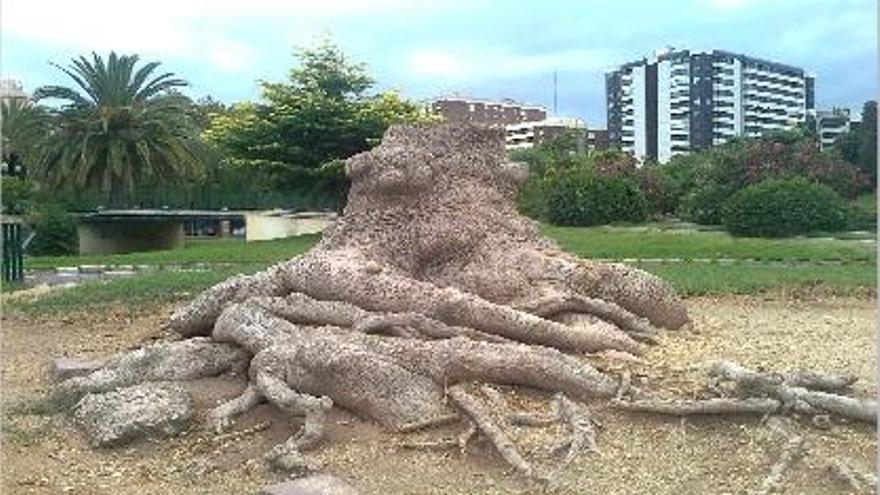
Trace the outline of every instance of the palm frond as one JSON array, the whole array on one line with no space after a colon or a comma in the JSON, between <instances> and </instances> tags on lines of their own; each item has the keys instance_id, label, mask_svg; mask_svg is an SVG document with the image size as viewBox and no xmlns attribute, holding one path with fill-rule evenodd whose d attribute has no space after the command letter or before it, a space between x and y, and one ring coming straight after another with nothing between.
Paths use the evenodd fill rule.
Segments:
<instances>
[{"instance_id":1,"label":"palm frond","mask_svg":"<svg viewBox=\"0 0 880 495\"><path fill-rule=\"evenodd\" d=\"M129 89L133 99L149 76L160 64L159 62L149 62L138 70L133 77L129 85Z\"/></svg>"},{"instance_id":2,"label":"palm frond","mask_svg":"<svg viewBox=\"0 0 880 495\"><path fill-rule=\"evenodd\" d=\"M70 88L62 86L48 85L50 86L43 86L36 89L33 96L33 100L38 102L45 99L56 99L69 100L73 105L86 106L93 104L90 101L74 90Z\"/></svg>"},{"instance_id":3,"label":"palm frond","mask_svg":"<svg viewBox=\"0 0 880 495\"><path fill-rule=\"evenodd\" d=\"M149 99L151 97L176 87L184 87L188 85L188 83L182 79L174 78L174 73L165 73L153 79L137 92L135 99L140 101Z\"/></svg>"}]
</instances>

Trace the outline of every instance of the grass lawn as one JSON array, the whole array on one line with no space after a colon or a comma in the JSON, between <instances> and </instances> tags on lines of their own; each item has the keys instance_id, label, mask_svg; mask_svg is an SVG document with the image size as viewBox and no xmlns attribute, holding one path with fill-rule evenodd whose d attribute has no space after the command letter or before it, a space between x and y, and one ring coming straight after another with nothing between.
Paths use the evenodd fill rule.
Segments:
<instances>
[{"instance_id":1,"label":"grass lawn","mask_svg":"<svg viewBox=\"0 0 880 495\"><path fill-rule=\"evenodd\" d=\"M652 263L643 262L634 264L642 269L668 280L684 295L733 294L753 294L770 289L810 287L820 285L837 294L864 293L864 289L876 287L877 275L876 266L872 264L860 263L833 265L810 263L797 263L789 265L770 264L766 265L737 263L731 264L683 262L673 263Z\"/></svg>"},{"instance_id":2,"label":"grass lawn","mask_svg":"<svg viewBox=\"0 0 880 495\"><path fill-rule=\"evenodd\" d=\"M547 236L555 239L566 250L584 257L618 259L672 258L687 259L707 258L714 259L724 258L781 261L826 261L830 260L876 262L876 244L858 241L824 238L788 238L784 239L738 238L721 231L666 230L638 227L598 227L588 228L544 226L542 230Z\"/></svg>"},{"instance_id":3,"label":"grass lawn","mask_svg":"<svg viewBox=\"0 0 880 495\"><path fill-rule=\"evenodd\" d=\"M670 281L685 295L733 293L744 294L781 287L826 286L837 292L856 291L876 287L876 257L874 244L851 240L805 238L776 240L732 237L725 233L713 231L692 231L631 227L570 228L544 226L543 233L557 240L564 249L587 258L628 259L678 258L679 262L638 261L636 265ZM287 239L249 243L234 239L189 240L184 249L101 256L30 257L24 262L28 270L87 264L123 265L217 265L207 269L187 271L161 270L105 282L82 283L74 289L53 291L32 302L12 302L7 306L26 311L49 311L74 309L115 302L136 305L187 300L200 290L237 273L249 273L304 252L318 241L319 236L310 235ZM691 262L687 259L738 259L734 262ZM767 263L744 262L755 258Z\"/></svg>"},{"instance_id":4,"label":"grass lawn","mask_svg":"<svg viewBox=\"0 0 880 495\"><path fill-rule=\"evenodd\" d=\"M293 238L245 243L243 239L230 238L208 239L188 239L183 249L110 255L54 256L26 257L25 262L26 269L44 269L62 266L93 265L184 265L201 263L216 264L243 264L258 263L269 264L290 258L308 249L319 240L319 235L303 235Z\"/></svg>"},{"instance_id":5,"label":"grass lawn","mask_svg":"<svg viewBox=\"0 0 880 495\"><path fill-rule=\"evenodd\" d=\"M91 281L80 284L70 289L55 290L37 299L19 302L14 300L9 306L16 310L27 312L60 312L105 305L112 303L122 302L133 307L184 301L192 298L200 291L239 273L252 273L262 269L264 264L247 264L217 267L205 270L171 271L161 271L149 272L136 276L119 278L108 281Z\"/></svg>"}]
</instances>

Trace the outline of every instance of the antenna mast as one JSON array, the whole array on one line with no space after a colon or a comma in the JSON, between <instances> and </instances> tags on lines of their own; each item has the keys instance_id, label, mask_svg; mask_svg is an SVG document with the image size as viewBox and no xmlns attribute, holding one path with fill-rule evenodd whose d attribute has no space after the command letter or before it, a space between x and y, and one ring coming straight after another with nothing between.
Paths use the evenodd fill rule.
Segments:
<instances>
[{"instance_id":1,"label":"antenna mast","mask_svg":"<svg viewBox=\"0 0 880 495\"><path fill-rule=\"evenodd\" d=\"M555 116L558 114L557 109L557 71L558 70L554 69L553 76L553 115Z\"/></svg>"}]
</instances>

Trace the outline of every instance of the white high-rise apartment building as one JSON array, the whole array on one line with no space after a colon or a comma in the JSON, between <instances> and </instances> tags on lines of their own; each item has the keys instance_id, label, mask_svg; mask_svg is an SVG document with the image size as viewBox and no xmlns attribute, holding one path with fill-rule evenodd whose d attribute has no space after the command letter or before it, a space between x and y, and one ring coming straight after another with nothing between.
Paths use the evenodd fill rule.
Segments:
<instances>
[{"instance_id":1,"label":"white high-rise apartment building","mask_svg":"<svg viewBox=\"0 0 880 495\"><path fill-rule=\"evenodd\" d=\"M664 163L675 154L706 148L723 143L735 136L757 136L769 131L789 129L804 121L806 113L814 107L814 79L799 68L724 51L694 52L684 50L666 49L644 59L628 63L606 74L606 89L609 143L641 158L648 158Z\"/></svg>"},{"instance_id":2,"label":"white high-rise apartment building","mask_svg":"<svg viewBox=\"0 0 880 495\"><path fill-rule=\"evenodd\" d=\"M28 98L28 94L23 90L23 86L20 81L12 79L0 79L0 102L3 102L11 100L15 100L26 101Z\"/></svg>"}]
</instances>

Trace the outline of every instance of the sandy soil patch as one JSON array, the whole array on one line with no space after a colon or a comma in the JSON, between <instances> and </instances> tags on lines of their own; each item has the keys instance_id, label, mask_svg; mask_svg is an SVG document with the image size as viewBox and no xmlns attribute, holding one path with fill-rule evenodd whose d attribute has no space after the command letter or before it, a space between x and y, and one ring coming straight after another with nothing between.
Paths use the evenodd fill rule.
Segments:
<instances>
[{"instance_id":1,"label":"sandy soil patch","mask_svg":"<svg viewBox=\"0 0 880 495\"><path fill-rule=\"evenodd\" d=\"M267 469L260 456L299 426L268 406L261 406L235 424L231 434L217 437L206 430L200 416L186 434L169 440L143 442L116 449L93 451L64 417L13 413L11 405L37 398L51 386L47 370L50 358L58 356L103 356L166 337L159 328L172 308L163 307L132 314L123 308L48 317L5 316L2 322L3 455L1 492L12 494L247 494L284 477ZM875 301L861 298L833 298L798 300L757 297L694 298L688 301L697 333L671 334L644 356L645 364L599 362L611 372L627 366L646 390L669 396L689 397L699 393L704 385L703 373L693 365L723 356L754 368L779 369L809 368L821 371L858 375L858 392L873 395L875 388ZM769 433L758 418L672 419L616 411L597 401L586 406L604 426L597 439L601 453L583 455L559 474L559 493L650 494L740 494L757 488L782 449L783 441ZM407 436L392 434L337 409L331 416L328 443L310 455L328 472L344 478L365 494L396 494L533 493L535 488L518 477L485 442L476 441L466 454L401 449L402 442L456 435L460 425ZM848 493L831 479L824 468L829 459L844 458L860 470L873 470L876 454L875 428L836 421L830 431L813 428L808 418L800 418L801 430L808 436L809 454L787 477L785 494ZM512 429L512 436L538 465L550 470L560 460L542 454L562 433L561 428L522 428ZM222 377L191 384L200 412L244 388L241 377ZM549 408L547 394L502 388L512 408Z\"/></svg>"}]
</instances>

